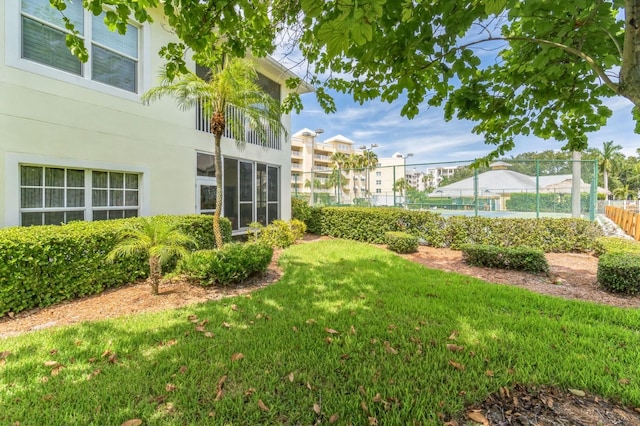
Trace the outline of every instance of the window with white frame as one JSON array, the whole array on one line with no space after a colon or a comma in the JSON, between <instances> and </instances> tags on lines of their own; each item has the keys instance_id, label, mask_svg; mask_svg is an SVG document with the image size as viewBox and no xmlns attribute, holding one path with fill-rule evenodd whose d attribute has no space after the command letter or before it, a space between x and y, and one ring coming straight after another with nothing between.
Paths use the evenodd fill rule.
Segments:
<instances>
[{"instance_id":1,"label":"window with white frame","mask_svg":"<svg viewBox=\"0 0 640 426\"><path fill-rule=\"evenodd\" d=\"M139 216L139 186L140 174L105 171L95 171L82 169L33 165L20 165L20 218L22 226L57 224L66 223L76 220L99 220Z\"/></svg>"},{"instance_id":2,"label":"window with white frame","mask_svg":"<svg viewBox=\"0 0 640 426\"><path fill-rule=\"evenodd\" d=\"M382 180L376 180L376 185L381 185L382 184Z\"/></svg>"},{"instance_id":3,"label":"window with white frame","mask_svg":"<svg viewBox=\"0 0 640 426\"><path fill-rule=\"evenodd\" d=\"M21 58L31 61L75 75L134 93L138 92L139 58L139 27L129 24L125 35L110 31L104 23L105 13L95 16L83 9L82 2L66 2L64 13L82 37L89 52L89 61L84 65L70 52L66 45L66 37L69 33L65 26L61 12L51 7L48 0L21 0L21 38Z\"/></svg>"},{"instance_id":4,"label":"window with white frame","mask_svg":"<svg viewBox=\"0 0 640 426\"><path fill-rule=\"evenodd\" d=\"M377 188L376 191L376 193L381 194L379 193L383 193L382 192L381 188Z\"/></svg>"},{"instance_id":5,"label":"window with white frame","mask_svg":"<svg viewBox=\"0 0 640 426\"><path fill-rule=\"evenodd\" d=\"M376 171L376 177L380 177L382 176L382 172L380 171Z\"/></svg>"}]
</instances>

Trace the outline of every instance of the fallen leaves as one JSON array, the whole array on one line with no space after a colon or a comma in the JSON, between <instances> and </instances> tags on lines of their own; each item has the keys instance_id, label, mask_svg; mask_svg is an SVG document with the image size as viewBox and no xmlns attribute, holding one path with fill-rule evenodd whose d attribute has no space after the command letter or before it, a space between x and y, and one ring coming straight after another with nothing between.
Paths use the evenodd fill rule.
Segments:
<instances>
[{"instance_id":1,"label":"fallen leaves","mask_svg":"<svg viewBox=\"0 0 640 426\"><path fill-rule=\"evenodd\" d=\"M447 349L453 352L460 352L464 351L464 347L463 346L459 346L455 344L446 344Z\"/></svg>"},{"instance_id":2,"label":"fallen leaves","mask_svg":"<svg viewBox=\"0 0 640 426\"><path fill-rule=\"evenodd\" d=\"M465 370L465 366L459 363L449 359L448 364L451 366L460 371L464 371Z\"/></svg>"},{"instance_id":3,"label":"fallen leaves","mask_svg":"<svg viewBox=\"0 0 640 426\"><path fill-rule=\"evenodd\" d=\"M324 331L330 334L339 334L339 332L334 329L330 328L324 328Z\"/></svg>"},{"instance_id":4,"label":"fallen leaves","mask_svg":"<svg viewBox=\"0 0 640 426\"><path fill-rule=\"evenodd\" d=\"M165 387L165 390L168 392L173 392L176 388L176 386L175 385L171 383L167 383Z\"/></svg>"},{"instance_id":5,"label":"fallen leaves","mask_svg":"<svg viewBox=\"0 0 640 426\"><path fill-rule=\"evenodd\" d=\"M265 405L263 401L260 399L259 399L257 404L259 408L263 411L268 412L270 411L269 407Z\"/></svg>"},{"instance_id":6,"label":"fallen leaves","mask_svg":"<svg viewBox=\"0 0 640 426\"><path fill-rule=\"evenodd\" d=\"M312 408L314 412L316 415L320 415L321 413L321 408L319 404L315 403L314 403Z\"/></svg>"},{"instance_id":7,"label":"fallen leaves","mask_svg":"<svg viewBox=\"0 0 640 426\"><path fill-rule=\"evenodd\" d=\"M246 357L245 356L243 353L234 353L231 358L232 361L234 362L242 359Z\"/></svg>"},{"instance_id":8,"label":"fallen leaves","mask_svg":"<svg viewBox=\"0 0 640 426\"><path fill-rule=\"evenodd\" d=\"M573 389L569 388L568 391L575 396L579 397L583 397L587 394L584 391L576 389Z\"/></svg>"},{"instance_id":9,"label":"fallen leaves","mask_svg":"<svg viewBox=\"0 0 640 426\"><path fill-rule=\"evenodd\" d=\"M140 419L130 419L132 420L128 420L122 423L121 426L139 426L142 424L142 420Z\"/></svg>"},{"instance_id":10,"label":"fallen leaves","mask_svg":"<svg viewBox=\"0 0 640 426\"><path fill-rule=\"evenodd\" d=\"M221 399L223 395L223 387L225 382L227 378L227 375L223 375L218 381L216 389L216 395L215 400L217 401Z\"/></svg>"},{"instance_id":11,"label":"fallen leaves","mask_svg":"<svg viewBox=\"0 0 640 426\"><path fill-rule=\"evenodd\" d=\"M468 412L467 411L466 415L469 419L484 426L489 426L489 422L488 420L480 411L476 410L473 410Z\"/></svg>"}]
</instances>

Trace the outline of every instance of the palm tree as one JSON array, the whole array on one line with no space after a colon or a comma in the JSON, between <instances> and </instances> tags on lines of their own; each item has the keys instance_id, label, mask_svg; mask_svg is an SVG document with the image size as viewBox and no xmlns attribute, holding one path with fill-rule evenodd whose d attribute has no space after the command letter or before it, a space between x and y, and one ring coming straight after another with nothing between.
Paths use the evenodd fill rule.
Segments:
<instances>
[{"instance_id":1,"label":"palm tree","mask_svg":"<svg viewBox=\"0 0 640 426\"><path fill-rule=\"evenodd\" d=\"M376 153L370 150L365 150L362 155L362 165L364 166L366 175L366 190L370 195L370 190L369 186L370 176L369 178L370 169L376 167L378 164L379 159Z\"/></svg>"},{"instance_id":2,"label":"palm tree","mask_svg":"<svg viewBox=\"0 0 640 426\"><path fill-rule=\"evenodd\" d=\"M618 198L622 200L626 200L631 195L633 195L633 191L630 188L628 184L622 186L615 189L614 189L613 193L614 197Z\"/></svg>"},{"instance_id":3,"label":"palm tree","mask_svg":"<svg viewBox=\"0 0 640 426\"><path fill-rule=\"evenodd\" d=\"M348 162L349 157L345 154L340 152L334 152L330 158L332 168L336 169L345 169Z\"/></svg>"},{"instance_id":4,"label":"palm tree","mask_svg":"<svg viewBox=\"0 0 640 426\"><path fill-rule=\"evenodd\" d=\"M609 178L608 173L612 170L616 160L617 155L622 148L622 146L618 145L613 145L614 141L608 141L603 143L603 150L601 154L601 158L599 164L599 168L603 175L603 184L607 194L609 189Z\"/></svg>"},{"instance_id":5,"label":"palm tree","mask_svg":"<svg viewBox=\"0 0 640 426\"><path fill-rule=\"evenodd\" d=\"M257 74L254 63L247 59L231 58L220 63L211 61L209 79L206 81L190 71L179 75L173 80L169 79L163 70L161 84L149 90L141 98L146 103L168 96L175 98L177 104L180 109L185 110L201 105L204 117L210 117L210 126L214 139L214 163L216 183L216 206L213 218L213 230L217 247L222 247L223 242L219 219L221 214L223 197L221 149L221 139L227 127L237 146L242 147L245 143L243 135L247 126L255 133L259 141L265 142L269 131L277 129L284 131L281 121L280 104L257 85ZM227 114L230 107L234 108L240 114Z\"/></svg>"},{"instance_id":6,"label":"palm tree","mask_svg":"<svg viewBox=\"0 0 640 426\"><path fill-rule=\"evenodd\" d=\"M343 191L347 188L349 182L347 177L343 175L340 169L336 169L334 168L331 173L327 178L326 185L327 189L334 188L334 194L337 198L338 194L338 190Z\"/></svg>"},{"instance_id":7,"label":"palm tree","mask_svg":"<svg viewBox=\"0 0 640 426\"><path fill-rule=\"evenodd\" d=\"M406 179L404 178L399 178L394 184L393 186L393 190L396 191L400 192L400 196L402 197L404 193L410 186Z\"/></svg>"},{"instance_id":8,"label":"palm tree","mask_svg":"<svg viewBox=\"0 0 640 426\"><path fill-rule=\"evenodd\" d=\"M186 235L168 223L143 217L143 228L129 227L123 230L120 236L120 240L107 256L107 261L112 262L119 257L126 257L141 253L148 257L150 273L149 278L152 294L157 295L159 284L162 274L162 266L168 261L177 257L182 257L188 254L187 246L197 246L196 241L191 237Z\"/></svg>"}]
</instances>

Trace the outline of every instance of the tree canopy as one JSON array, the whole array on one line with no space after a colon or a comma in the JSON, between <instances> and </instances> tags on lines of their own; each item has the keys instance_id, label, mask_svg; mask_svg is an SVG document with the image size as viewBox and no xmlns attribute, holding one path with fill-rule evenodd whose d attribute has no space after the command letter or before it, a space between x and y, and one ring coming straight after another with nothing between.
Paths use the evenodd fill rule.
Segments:
<instances>
[{"instance_id":1,"label":"tree canopy","mask_svg":"<svg viewBox=\"0 0 640 426\"><path fill-rule=\"evenodd\" d=\"M516 135L528 135L565 141L567 149L582 150L587 146L586 134L602 127L613 112L604 102L608 97L621 96L633 102L635 120L640 119L640 54L640 0L576 0L565 2L550 0L431 0L338 0L328 1L306 0L164 0L85 0L85 7L98 14L105 5L114 7L106 15L105 22L110 28L124 31L129 16L142 22L150 19L148 8L160 7L180 41L163 47L160 53L168 59L167 72L169 76L183 69L185 51L190 48L197 55L209 50L261 56L273 52L279 35L285 34L291 48L299 50L309 65L308 81L316 87L316 97L327 112L335 111L335 106L326 89L349 93L360 103L377 98L389 102L403 98L402 115L412 119L424 108L444 106L444 119L459 118L477 123L473 132L484 135L486 143L496 146L486 160L502 155L514 146ZM81 40L70 37L68 43L76 54L83 55ZM302 103L294 99L285 101L285 107L299 109ZM59 9L64 10L64 0L50 0ZM295 79L288 84L295 87Z\"/></svg>"}]
</instances>

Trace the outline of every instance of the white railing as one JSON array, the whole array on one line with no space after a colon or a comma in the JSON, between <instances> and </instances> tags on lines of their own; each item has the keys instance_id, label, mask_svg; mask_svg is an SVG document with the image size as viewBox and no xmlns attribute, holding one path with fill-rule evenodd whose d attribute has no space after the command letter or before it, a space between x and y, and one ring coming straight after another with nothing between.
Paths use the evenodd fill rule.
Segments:
<instances>
[{"instance_id":1,"label":"white railing","mask_svg":"<svg viewBox=\"0 0 640 426\"><path fill-rule=\"evenodd\" d=\"M282 133L280 130L268 129L264 140L260 139L257 132L251 129L248 121L244 116L241 111L232 105L228 105L226 115L226 122L236 121L244 124L244 134L238 135L233 135L228 125L226 127L223 136L232 139L240 138L238 141L278 150L281 150L282 144ZM199 104L196 108L196 130L202 131L207 133L211 133L210 117L204 115L202 109Z\"/></svg>"}]
</instances>

